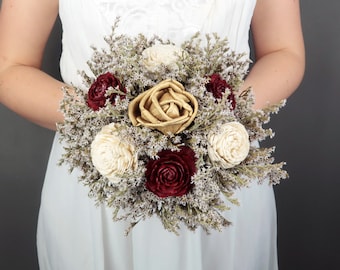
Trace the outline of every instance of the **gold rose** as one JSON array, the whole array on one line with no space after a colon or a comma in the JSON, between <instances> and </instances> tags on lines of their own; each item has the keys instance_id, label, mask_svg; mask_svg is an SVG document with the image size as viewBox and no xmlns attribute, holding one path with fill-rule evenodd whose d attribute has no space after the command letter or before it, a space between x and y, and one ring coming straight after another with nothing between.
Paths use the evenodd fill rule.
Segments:
<instances>
[{"instance_id":1,"label":"gold rose","mask_svg":"<svg viewBox=\"0 0 340 270\"><path fill-rule=\"evenodd\" d=\"M195 97L184 89L183 85L177 81L172 79L167 79L148 90L142 93L138 96L129 104L128 111L128 115L133 125L136 126L142 125L153 129L157 129L164 134L172 133L173 134L177 134L183 131L191 124L197 113L198 107L198 103Z\"/></svg>"}]
</instances>

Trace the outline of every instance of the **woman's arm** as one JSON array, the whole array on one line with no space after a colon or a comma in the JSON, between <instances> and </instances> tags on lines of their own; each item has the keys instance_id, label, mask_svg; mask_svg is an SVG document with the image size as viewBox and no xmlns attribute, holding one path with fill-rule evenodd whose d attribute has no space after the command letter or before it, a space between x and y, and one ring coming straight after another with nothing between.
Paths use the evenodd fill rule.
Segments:
<instances>
[{"instance_id":1,"label":"woman's arm","mask_svg":"<svg viewBox=\"0 0 340 270\"><path fill-rule=\"evenodd\" d=\"M254 40L255 54L256 60L245 82L245 87L252 86L254 90L256 99L255 108L262 108L267 105L275 103L290 96L294 92L301 82L304 73L305 63L305 57L303 37L301 28L299 0L258 0L252 22L252 31Z\"/></svg>"},{"instance_id":2,"label":"woman's arm","mask_svg":"<svg viewBox=\"0 0 340 270\"><path fill-rule=\"evenodd\" d=\"M20 115L40 125L51 129L55 129L55 123L62 120L62 114L58 112L59 102L62 97L61 87L63 84L49 76L40 70L42 60L45 46L58 13L58 0L43 1L37 0L3 0L0 12L0 102Z\"/></svg>"}]
</instances>

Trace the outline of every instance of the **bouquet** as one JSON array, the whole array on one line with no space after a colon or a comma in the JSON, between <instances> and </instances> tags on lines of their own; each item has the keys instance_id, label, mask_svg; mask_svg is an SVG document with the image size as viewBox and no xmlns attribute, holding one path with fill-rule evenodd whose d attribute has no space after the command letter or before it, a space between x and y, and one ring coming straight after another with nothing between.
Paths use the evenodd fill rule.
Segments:
<instances>
[{"instance_id":1,"label":"bouquet","mask_svg":"<svg viewBox=\"0 0 340 270\"><path fill-rule=\"evenodd\" d=\"M113 221L126 220L129 225L127 233L140 221L156 214L166 229L177 234L181 224L192 230L201 227L208 232L212 230L220 230L232 223L222 213L238 202L233 196L235 190L246 187L253 181L275 184L288 176L283 168L284 162L275 163L272 154L275 147L267 148L259 147L257 143L273 135L272 129L263 127L270 119L270 114L278 112L285 102L259 110L253 110L254 98L251 88L239 94L250 61L243 55L230 50L227 39L222 39L216 34L196 34L179 46L175 46L170 40L164 40L156 36L148 38L141 34L136 37L116 34L118 23L113 26L112 32L105 40L108 46L104 49L93 48L93 54L88 64L93 74L89 75L80 70L84 87L73 87L72 94L66 86L60 108L65 117L64 122L57 125L65 150L59 164L67 163L71 171L77 168L80 172L79 181L89 187L89 195L99 203L104 203L113 210Z\"/></svg>"}]
</instances>

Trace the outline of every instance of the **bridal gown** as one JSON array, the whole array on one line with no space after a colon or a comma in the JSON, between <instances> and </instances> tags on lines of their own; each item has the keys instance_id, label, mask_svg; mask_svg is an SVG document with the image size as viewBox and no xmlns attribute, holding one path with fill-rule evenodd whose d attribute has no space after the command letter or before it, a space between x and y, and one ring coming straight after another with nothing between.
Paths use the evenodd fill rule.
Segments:
<instances>
[{"instance_id":1,"label":"bridal gown","mask_svg":"<svg viewBox=\"0 0 340 270\"><path fill-rule=\"evenodd\" d=\"M113 223L111 210L102 205L97 207L94 200L88 197L88 190L77 179L77 171L69 174L67 166L57 166L63 149L59 142L57 133L52 148L42 194L37 235L38 255L41 270L273 270L277 269L276 244L276 216L273 189L268 184L261 185L253 184L249 187L235 192L240 204L224 214L233 224L220 232L212 232L209 236L202 230L190 231L183 226L178 236L165 230L156 216L139 223L127 237L124 233L128 225L123 222ZM98 47L106 46L102 38L109 34L116 17L121 16L118 32L133 35L141 32L148 36L155 34L178 43L190 37L199 30L203 33L216 32L221 36L228 37L232 49L241 52L249 53L248 38L249 28L256 0L59 0L59 7L63 30L62 44L63 48L60 64L62 77L66 83L81 86L82 83L78 71L83 70L92 75L85 62L91 57L91 45Z\"/></svg>"}]
</instances>

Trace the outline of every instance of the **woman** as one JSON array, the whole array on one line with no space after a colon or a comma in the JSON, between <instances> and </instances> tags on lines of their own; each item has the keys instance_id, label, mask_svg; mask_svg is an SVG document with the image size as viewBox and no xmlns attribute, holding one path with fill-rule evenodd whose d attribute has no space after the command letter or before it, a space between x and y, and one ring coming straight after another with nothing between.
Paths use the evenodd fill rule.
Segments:
<instances>
[{"instance_id":1,"label":"woman","mask_svg":"<svg viewBox=\"0 0 340 270\"><path fill-rule=\"evenodd\" d=\"M304 48L300 21L299 0L163 0L159 1L143 0L54 0L48 1L28 0L3 0L0 17L0 99L3 104L24 117L44 127L55 130L57 122L63 121L63 116L58 110L62 95L61 89L65 84L82 85L77 70L89 71L85 63L91 56L90 45L103 46L103 36L108 35L112 24L117 16L121 17L120 32L131 35L141 32L148 36L155 34L179 43L198 31L209 33L216 32L221 36L227 36L233 51L249 53L248 34L250 26L254 40L256 61L245 81L244 87L253 86L256 99L255 108L260 108L290 96L300 83L304 70ZM226 214L234 224L221 232L214 232L210 236L199 230L194 233L182 228L179 236L166 232L157 218L141 222L128 237L124 236L125 224L112 223L110 210L103 206L95 207L93 201L87 197L87 190L76 181L77 173L69 174L66 168L56 166L62 151L57 134L52 150L42 196L38 230L38 244L39 262L41 270L72 269L114 269L125 270L184 269L277 270L276 245L276 226L275 205L272 187L254 185L236 193L242 206L234 208ZM60 63L63 82L55 80L40 70L45 44L58 13L61 18L63 29L63 52Z\"/></svg>"}]
</instances>

